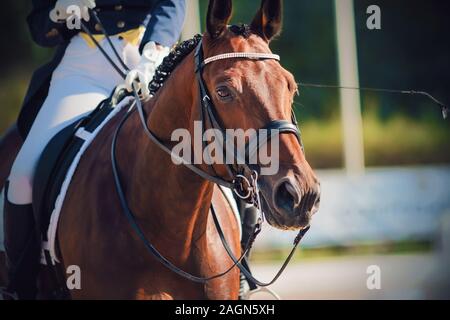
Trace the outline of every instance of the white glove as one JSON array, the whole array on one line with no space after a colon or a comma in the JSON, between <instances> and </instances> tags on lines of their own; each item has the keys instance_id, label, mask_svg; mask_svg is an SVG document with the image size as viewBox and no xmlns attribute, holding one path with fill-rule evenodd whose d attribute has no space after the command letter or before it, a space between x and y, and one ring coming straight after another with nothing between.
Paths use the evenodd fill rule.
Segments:
<instances>
[{"instance_id":1,"label":"white glove","mask_svg":"<svg viewBox=\"0 0 450 320\"><path fill-rule=\"evenodd\" d=\"M156 70L163 60L170 52L170 48L161 46L156 44L155 42L151 41L144 46L142 54L141 59L137 67L129 72L126 78L125 82L125 86L128 91L132 92L135 88L139 94L142 100L147 100L150 96L149 85L155 74Z\"/></svg>"},{"instance_id":2,"label":"white glove","mask_svg":"<svg viewBox=\"0 0 450 320\"><path fill-rule=\"evenodd\" d=\"M50 13L50 18L53 22L57 23L62 20L64 21L73 15L78 13L70 9L71 6L75 6L79 8L79 13L82 16L80 18L88 22L90 18L89 13L89 9L92 9L96 7L95 0L58 0L55 5L54 9Z\"/></svg>"}]
</instances>

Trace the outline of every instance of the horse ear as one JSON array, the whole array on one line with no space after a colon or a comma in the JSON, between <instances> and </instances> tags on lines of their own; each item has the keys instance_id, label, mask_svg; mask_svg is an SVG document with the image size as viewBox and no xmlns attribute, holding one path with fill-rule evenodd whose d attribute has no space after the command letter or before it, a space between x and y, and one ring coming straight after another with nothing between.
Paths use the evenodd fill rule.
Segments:
<instances>
[{"instance_id":1,"label":"horse ear","mask_svg":"<svg viewBox=\"0 0 450 320\"><path fill-rule=\"evenodd\" d=\"M263 38L268 42L276 36L281 33L282 25L283 5L282 0L262 0L261 6L251 24L251 29Z\"/></svg>"},{"instance_id":2,"label":"horse ear","mask_svg":"<svg viewBox=\"0 0 450 320\"><path fill-rule=\"evenodd\" d=\"M232 14L232 0L210 0L209 3L207 17L207 30L210 36L214 39L218 37L223 33L227 26L231 18Z\"/></svg>"}]
</instances>

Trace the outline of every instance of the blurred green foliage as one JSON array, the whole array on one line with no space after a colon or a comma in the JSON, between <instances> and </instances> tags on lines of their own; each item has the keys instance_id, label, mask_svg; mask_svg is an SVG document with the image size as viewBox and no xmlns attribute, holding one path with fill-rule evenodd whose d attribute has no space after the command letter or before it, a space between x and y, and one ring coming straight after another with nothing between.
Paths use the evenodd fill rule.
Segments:
<instances>
[{"instance_id":1,"label":"blurred green foliage","mask_svg":"<svg viewBox=\"0 0 450 320\"><path fill-rule=\"evenodd\" d=\"M298 249L293 257L293 262L309 260L320 260L339 257L359 256L390 255L405 255L421 253L429 253L436 249L435 245L432 241L419 239L406 239L406 240L379 242L370 242L347 245L308 247L303 246L302 248ZM271 249L266 248L262 249L255 248L252 254L252 263L283 262L289 253L289 248Z\"/></svg>"},{"instance_id":2,"label":"blurred green foliage","mask_svg":"<svg viewBox=\"0 0 450 320\"><path fill-rule=\"evenodd\" d=\"M380 120L376 109L368 110L363 114L365 162L369 166L383 166L440 163L450 163L450 156L449 129L444 125L442 120L431 117L419 121L399 113L394 114L384 121ZM338 167L342 165L341 151L342 147L341 124L339 117L334 117L305 121L301 127L308 161L318 168Z\"/></svg>"},{"instance_id":3,"label":"blurred green foliage","mask_svg":"<svg viewBox=\"0 0 450 320\"><path fill-rule=\"evenodd\" d=\"M397 89L410 89L425 90L450 105L450 46L447 33L450 29L450 2L445 0L377 0L375 4L380 5L382 12L382 30L371 31L366 28L367 8L374 1L364 0L355 0L355 7L361 86ZM427 99L417 96L362 93L366 161L367 165L388 165L438 163L450 163L450 121L441 121L439 109ZM281 54L283 66L294 74L298 82L312 82L326 84L338 84L335 27L333 0L285 0L284 29L282 35L271 44L273 51ZM2 48L0 55L2 75L0 79L0 134L16 118L32 71L51 57L51 50L39 48L31 41L25 20L31 1L3 0L4 8L0 13ZM306 145L308 159L314 167L339 167L342 163L342 144L339 105L339 91L335 89L300 88L300 95L296 100L295 105ZM259 0L234 0L234 23L250 23L260 4ZM200 0L203 22L208 0Z\"/></svg>"}]
</instances>

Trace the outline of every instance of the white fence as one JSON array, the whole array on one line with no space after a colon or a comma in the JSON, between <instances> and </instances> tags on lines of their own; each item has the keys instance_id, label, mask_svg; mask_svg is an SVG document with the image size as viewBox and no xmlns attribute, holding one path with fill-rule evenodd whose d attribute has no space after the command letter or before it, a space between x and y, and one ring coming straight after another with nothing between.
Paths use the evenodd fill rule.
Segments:
<instances>
[{"instance_id":1,"label":"white fence","mask_svg":"<svg viewBox=\"0 0 450 320\"><path fill-rule=\"evenodd\" d=\"M443 215L450 212L450 166L441 167L414 167L392 168L368 169L365 175L358 177L349 177L342 171L318 171L322 187L321 208L314 218L311 229L304 238L303 245L312 246L346 245L358 242L377 242L389 240L422 239L432 239L438 236ZM254 247L272 247L289 246L296 233L279 231L266 226Z\"/></svg>"}]
</instances>

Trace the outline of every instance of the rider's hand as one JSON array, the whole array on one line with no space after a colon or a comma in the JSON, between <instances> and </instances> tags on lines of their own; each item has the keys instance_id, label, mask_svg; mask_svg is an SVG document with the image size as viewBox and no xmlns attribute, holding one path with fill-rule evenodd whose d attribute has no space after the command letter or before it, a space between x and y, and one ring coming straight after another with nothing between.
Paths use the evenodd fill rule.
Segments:
<instances>
[{"instance_id":1,"label":"rider's hand","mask_svg":"<svg viewBox=\"0 0 450 320\"><path fill-rule=\"evenodd\" d=\"M55 5L54 9L50 13L50 18L53 22L58 23L56 22L64 21L68 18L75 14L80 14L80 18L88 22L90 18L89 13L89 9L93 9L96 5L95 0L58 0ZM78 7L79 11L74 11L71 7L73 6Z\"/></svg>"},{"instance_id":2,"label":"rider's hand","mask_svg":"<svg viewBox=\"0 0 450 320\"><path fill-rule=\"evenodd\" d=\"M129 72L126 78L125 82L125 86L128 91L131 92L134 90L133 85L135 86L141 99L146 100L150 97L149 84L153 78L157 68L162 62L165 57L169 54L170 48L159 45L152 41L145 45L142 54L141 59L137 67Z\"/></svg>"}]
</instances>

